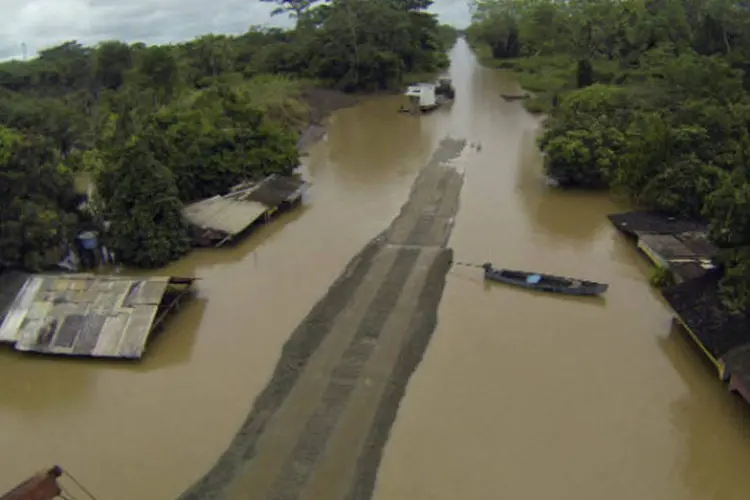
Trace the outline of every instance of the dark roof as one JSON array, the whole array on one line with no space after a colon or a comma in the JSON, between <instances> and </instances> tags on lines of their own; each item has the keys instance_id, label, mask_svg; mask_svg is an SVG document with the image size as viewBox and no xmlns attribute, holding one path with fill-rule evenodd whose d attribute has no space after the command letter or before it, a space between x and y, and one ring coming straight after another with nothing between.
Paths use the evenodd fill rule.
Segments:
<instances>
[{"instance_id":1,"label":"dark roof","mask_svg":"<svg viewBox=\"0 0 750 500\"><path fill-rule=\"evenodd\" d=\"M688 281L703 276L709 270L700 262L681 262L670 262L669 267L675 275L679 277L681 281Z\"/></svg>"},{"instance_id":2,"label":"dark roof","mask_svg":"<svg viewBox=\"0 0 750 500\"><path fill-rule=\"evenodd\" d=\"M629 235L635 235L639 233L668 234L677 234L691 232L708 232L707 225L699 222L680 219L665 213L653 211L635 211L626 213L608 215L609 220L620 230Z\"/></svg>"},{"instance_id":3,"label":"dark roof","mask_svg":"<svg viewBox=\"0 0 750 500\"><path fill-rule=\"evenodd\" d=\"M732 381L746 389L750 389L750 344L743 345L729 350L724 357L725 366L728 372L734 380Z\"/></svg>"},{"instance_id":4,"label":"dark roof","mask_svg":"<svg viewBox=\"0 0 750 500\"><path fill-rule=\"evenodd\" d=\"M719 297L718 289L721 272L716 269L708 272L701 277L667 288L662 291L664 297L675 312L710 353L717 359L721 358L732 349L750 342L750 314L731 314L722 303Z\"/></svg>"},{"instance_id":5,"label":"dark roof","mask_svg":"<svg viewBox=\"0 0 750 500\"><path fill-rule=\"evenodd\" d=\"M17 294L21 290L29 275L29 273L14 270L10 270L0 273L0 324L10 308Z\"/></svg>"},{"instance_id":6,"label":"dark roof","mask_svg":"<svg viewBox=\"0 0 750 500\"><path fill-rule=\"evenodd\" d=\"M702 231L694 231L692 232L686 232L675 235L684 245L697 255L708 258L712 258L717 256L720 250L709 240L706 232Z\"/></svg>"}]
</instances>

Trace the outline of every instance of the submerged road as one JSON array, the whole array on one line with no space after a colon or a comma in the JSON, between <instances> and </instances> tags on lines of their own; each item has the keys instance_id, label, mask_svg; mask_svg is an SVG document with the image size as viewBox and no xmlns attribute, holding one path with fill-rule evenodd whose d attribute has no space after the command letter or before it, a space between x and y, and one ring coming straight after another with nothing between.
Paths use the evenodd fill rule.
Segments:
<instances>
[{"instance_id":1,"label":"submerged road","mask_svg":"<svg viewBox=\"0 0 750 500\"><path fill-rule=\"evenodd\" d=\"M465 140L443 139L429 163L417 177L408 200L389 228L366 245L289 338L270 382L256 401L252 412L218 464L181 500L232 499L289 500L293 499L364 500L371 497L381 453L409 376L421 359L436 324L437 311L453 253L446 247L458 208L463 175L452 162L466 147Z\"/></svg>"}]
</instances>

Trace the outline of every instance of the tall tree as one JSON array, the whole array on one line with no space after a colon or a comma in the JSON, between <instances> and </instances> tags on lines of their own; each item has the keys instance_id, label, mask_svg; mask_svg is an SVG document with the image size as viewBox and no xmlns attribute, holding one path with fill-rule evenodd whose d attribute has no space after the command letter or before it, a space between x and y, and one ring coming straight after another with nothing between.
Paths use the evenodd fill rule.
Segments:
<instances>
[{"instance_id":1,"label":"tall tree","mask_svg":"<svg viewBox=\"0 0 750 500\"><path fill-rule=\"evenodd\" d=\"M277 4L278 6L272 11L272 15L288 14L295 19L298 24L307 10L320 0L261 0L264 2Z\"/></svg>"},{"instance_id":2,"label":"tall tree","mask_svg":"<svg viewBox=\"0 0 750 500\"><path fill-rule=\"evenodd\" d=\"M74 212L76 198L74 193L72 177L57 162L57 156L54 150L43 138L25 135L0 126L0 266L22 267L32 270L41 270L52 266L61 260L65 243L71 236L76 220Z\"/></svg>"},{"instance_id":3,"label":"tall tree","mask_svg":"<svg viewBox=\"0 0 750 500\"><path fill-rule=\"evenodd\" d=\"M127 44L117 41L108 41L100 44L95 53L94 58L94 73L97 83L106 89L115 90L119 88L124 82L126 72L131 68L133 61L133 55L131 49Z\"/></svg>"},{"instance_id":4,"label":"tall tree","mask_svg":"<svg viewBox=\"0 0 750 500\"><path fill-rule=\"evenodd\" d=\"M108 155L108 166L99 175L97 188L105 207L104 216L111 224L106 238L108 245L115 253L119 261L135 266L149 268L162 266L185 254L189 247L187 228L181 213L182 206L178 197L178 192L171 171L157 160L144 141L134 135L124 147L111 150Z\"/></svg>"}]
</instances>

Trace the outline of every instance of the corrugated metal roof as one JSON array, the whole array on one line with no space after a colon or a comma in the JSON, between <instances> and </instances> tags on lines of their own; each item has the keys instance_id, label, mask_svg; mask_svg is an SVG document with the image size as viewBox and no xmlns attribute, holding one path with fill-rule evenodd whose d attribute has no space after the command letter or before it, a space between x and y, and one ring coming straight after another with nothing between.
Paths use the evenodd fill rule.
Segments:
<instances>
[{"instance_id":1,"label":"corrugated metal roof","mask_svg":"<svg viewBox=\"0 0 750 500\"><path fill-rule=\"evenodd\" d=\"M293 201L297 200L308 187L308 183L298 178L281 176L274 174L265 179L248 193L247 199L261 203L270 208L275 208L285 202Z\"/></svg>"},{"instance_id":2,"label":"corrugated metal roof","mask_svg":"<svg viewBox=\"0 0 750 500\"><path fill-rule=\"evenodd\" d=\"M193 225L205 229L216 229L231 235L235 235L241 233L268 210L266 206L258 202L247 200L239 200L218 196L188 205L183 208L183 216Z\"/></svg>"},{"instance_id":3,"label":"corrugated metal roof","mask_svg":"<svg viewBox=\"0 0 750 500\"><path fill-rule=\"evenodd\" d=\"M699 222L680 219L662 213L651 211L635 211L624 213L607 215L611 222L620 230L628 234L636 235L637 233L672 234L676 234L690 232L705 232L709 228L704 224Z\"/></svg>"},{"instance_id":4,"label":"corrugated metal roof","mask_svg":"<svg viewBox=\"0 0 750 500\"><path fill-rule=\"evenodd\" d=\"M292 203L298 201L309 184L298 178L272 174L259 183L246 183L237 185L225 195L220 195L191 204L183 208L183 217L194 227L199 229L194 236L196 246L221 245L244 231L265 214L271 214L282 204L286 202Z\"/></svg>"},{"instance_id":5,"label":"corrugated metal roof","mask_svg":"<svg viewBox=\"0 0 750 500\"><path fill-rule=\"evenodd\" d=\"M662 234L642 234L639 239L639 244L644 244L646 245L666 260L683 259L700 259L704 255L697 254L674 235Z\"/></svg>"},{"instance_id":6,"label":"corrugated metal roof","mask_svg":"<svg viewBox=\"0 0 750 500\"><path fill-rule=\"evenodd\" d=\"M0 326L0 341L15 342L16 350L65 355L79 355L103 357L141 358L160 304L171 278L167 277L136 278L132 277L84 275L35 275L30 277L16 297L7 316Z\"/></svg>"}]
</instances>

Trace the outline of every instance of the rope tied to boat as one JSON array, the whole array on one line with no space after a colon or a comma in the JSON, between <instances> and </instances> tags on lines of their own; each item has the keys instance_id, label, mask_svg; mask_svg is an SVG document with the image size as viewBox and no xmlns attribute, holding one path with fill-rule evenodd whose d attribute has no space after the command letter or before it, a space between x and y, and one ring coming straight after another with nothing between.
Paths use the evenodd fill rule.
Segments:
<instances>
[{"instance_id":1,"label":"rope tied to boat","mask_svg":"<svg viewBox=\"0 0 750 500\"><path fill-rule=\"evenodd\" d=\"M96 496L95 496L76 479L70 472L65 469L61 469L63 475L68 477L86 496L88 498L92 500L98 500ZM77 500L77 497L73 495L68 491L61 487L60 488L63 494L62 498L66 500Z\"/></svg>"},{"instance_id":2,"label":"rope tied to boat","mask_svg":"<svg viewBox=\"0 0 750 500\"><path fill-rule=\"evenodd\" d=\"M453 262L453 265L469 267L478 268L483 268L482 264L471 263L465 262Z\"/></svg>"}]
</instances>

